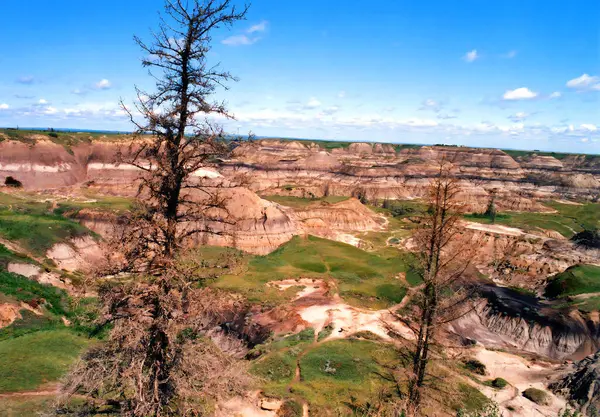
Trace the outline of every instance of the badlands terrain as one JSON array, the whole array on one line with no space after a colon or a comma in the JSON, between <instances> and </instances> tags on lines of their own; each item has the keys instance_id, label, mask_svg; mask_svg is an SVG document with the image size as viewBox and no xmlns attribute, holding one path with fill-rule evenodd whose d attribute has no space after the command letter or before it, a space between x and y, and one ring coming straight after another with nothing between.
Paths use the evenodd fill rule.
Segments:
<instances>
[{"instance_id":1,"label":"badlands terrain","mask_svg":"<svg viewBox=\"0 0 600 417\"><path fill-rule=\"evenodd\" d=\"M222 416L313 416L356 415L377 401L397 395L395 381L406 372L407 357L413 338L411 301L421 284L411 236L427 206L424 199L442 158L451 163L453 175L459 180L465 211L456 245L480 241L465 279L481 288L475 309L442 329L443 348L432 362L429 391L422 412L425 416L455 416L459 410L476 413L495 401L504 416L556 416L568 406L593 416L600 407L600 249L571 239L600 226L600 156L453 147L265 139L238 144L230 157L196 173L195 180L208 188L228 184L225 194L228 214L234 221L220 227L228 229L227 237L200 236L190 243L190 255L205 262L211 286L241 295L247 305L243 316L229 317L222 325L244 340L243 356L259 382L256 392L219 404L215 413ZM132 166L117 163L117 155L130 138L125 135L0 130L0 231L0 415L31 415L50 407L60 388L61 378L85 348L102 341L102 334L90 337L94 295L85 285L86 279L102 259L120 215L131 208L139 172ZM492 199L498 212L494 220L483 214Z\"/></svg>"}]
</instances>

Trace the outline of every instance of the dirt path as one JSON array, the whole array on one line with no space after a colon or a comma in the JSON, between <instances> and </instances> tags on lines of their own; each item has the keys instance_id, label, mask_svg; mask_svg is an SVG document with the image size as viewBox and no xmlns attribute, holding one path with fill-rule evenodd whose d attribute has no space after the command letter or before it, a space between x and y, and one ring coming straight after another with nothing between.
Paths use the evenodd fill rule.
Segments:
<instances>
[{"instance_id":1,"label":"dirt path","mask_svg":"<svg viewBox=\"0 0 600 417\"><path fill-rule=\"evenodd\" d=\"M574 295L570 297L574 299L577 300L583 300L594 297L600 297L600 292L595 292L593 293L589 293Z\"/></svg>"},{"instance_id":2,"label":"dirt path","mask_svg":"<svg viewBox=\"0 0 600 417\"><path fill-rule=\"evenodd\" d=\"M58 388L53 390L46 390L28 391L16 392L4 393L0 394L0 399L9 398L29 397L44 396L55 396L59 394L60 390Z\"/></svg>"}]
</instances>

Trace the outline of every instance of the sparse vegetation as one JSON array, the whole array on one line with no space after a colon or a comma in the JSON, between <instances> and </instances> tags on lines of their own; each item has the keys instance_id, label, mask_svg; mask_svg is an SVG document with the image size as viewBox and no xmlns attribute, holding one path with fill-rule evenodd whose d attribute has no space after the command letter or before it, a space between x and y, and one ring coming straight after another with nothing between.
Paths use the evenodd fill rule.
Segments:
<instances>
[{"instance_id":1,"label":"sparse vegetation","mask_svg":"<svg viewBox=\"0 0 600 417\"><path fill-rule=\"evenodd\" d=\"M338 196L330 196L319 198L306 198L290 196L272 195L263 195L262 198L282 205L298 209L303 209L313 205L316 206L323 203L334 204L346 200L350 197Z\"/></svg>"}]
</instances>

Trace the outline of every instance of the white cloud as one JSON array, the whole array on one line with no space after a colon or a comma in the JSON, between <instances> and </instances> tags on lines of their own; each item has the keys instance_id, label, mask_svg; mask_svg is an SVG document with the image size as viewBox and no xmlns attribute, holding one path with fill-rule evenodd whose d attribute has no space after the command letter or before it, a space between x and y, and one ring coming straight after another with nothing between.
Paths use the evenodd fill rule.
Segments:
<instances>
[{"instance_id":1,"label":"white cloud","mask_svg":"<svg viewBox=\"0 0 600 417\"><path fill-rule=\"evenodd\" d=\"M421 105L420 110L430 110L436 112L436 113L441 111L442 109L442 105L440 102L433 99L427 99L423 101Z\"/></svg>"},{"instance_id":2,"label":"white cloud","mask_svg":"<svg viewBox=\"0 0 600 417\"><path fill-rule=\"evenodd\" d=\"M222 44L230 46L236 46L251 45L262 39L257 36L247 36L257 33L261 33L266 31L268 25L268 21L264 20L259 23L251 26L250 28L246 30L246 34L234 35L224 39L221 42Z\"/></svg>"},{"instance_id":3,"label":"white cloud","mask_svg":"<svg viewBox=\"0 0 600 417\"><path fill-rule=\"evenodd\" d=\"M112 84L111 83L108 79L103 79L101 80L95 84L95 86L97 89L104 90L111 88Z\"/></svg>"},{"instance_id":4,"label":"white cloud","mask_svg":"<svg viewBox=\"0 0 600 417\"><path fill-rule=\"evenodd\" d=\"M523 100L536 98L538 95L538 93L532 91L525 87L521 87L514 90L508 90L504 93L503 98L505 100Z\"/></svg>"},{"instance_id":5,"label":"white cloud","mask_svg":"<svg viewBox=\"0 0 600 417\"><path fill-rule=\"evenodd\" d=\"M308 109L313 109L318 107L321 106L322 103L317 99L315 97L311 97L304 107Z\"/></svg>"},{"instance_id":6,"label":"white cloud","mask_svg":"<svg viewBox=\"0 0 600 417\"><path fill-rule=\"evenodd\" d=\"M38 104L47 104L48 102L48 101L42 98L38 101Z\"/></svg>"},{"instance_id":7,"label":"white cloud","mask_svg":"<svg viewBox=\"0 0 600 417\"><path fill-rule=\"evenodd\" d=\"M338 93L338 98L345 98L346 96L346 92L343 90Z\"/></svg>"},{"instance_id":8,"label":"white cloud","mask_svg":"<svg viewBox=\"0 0 600 417\"><path fill-rule=\"evenodd\" d=\"M71 93L77 95L82 95L86 93L83 90L79 89L75 89L71 91Z\"/></svg>"},{"instance_id":9,"label":"white cloud","mask_svg":"<svg viewBox=\"0 0 600 417\"><path fill-rule=\"evenodd\" d=\"M581 129L586 130L592 132L596 131L598 129L596 125L592 124L581 124L580 127Z\"/></svg>"},{"instance_id":10,"label":"white cloud","mask_svg":"<svg viewBox=\"0 0 600 417\"><path fill-rule=\"evenodd\" d=\"M517 56L517 52L516 50L512 50L503 55L503 57L507 59L511 59Z\"/></svg>"},{"instance_id":11,"label":"white cloud","mask_svg":"<svg viewBox=\"0 0 600 417\"><path fill-rule=\"evenodd\" d=\"M479 58L479 56L477 50L474 49L474 50L468 52L464 55L464 59L465 61L470 63L475 61L475 60Z\"/></svg>"},{"instance_id":12,"label":"white cloud","mask_svg":"<svg viewBox=\"0 0 600 417\"><path fill-rule=\"evenodd\" d=\"M556 98L560 98L562 95L561 93L557 91L558 92L554 92L549 95L549 98L552 99Z\"/></svg>"},{"instance_id":13,"label":"white cloud","mask_svg":"<svg viewBox=\"0 0 600 417\"><path fill-rule=\"evenodd\" d=\"M257 32L263 32L267 29L268 21L264 20L259 23L251 26L247 31L249 34Z\"/></svg>"},{"instance_id":14,"label":"white cloud","mask_svg":"<svg viewBox=\"0 0 600 417\"><path fill-rule=\"evenodd\" d=\"M590 140L587 138L583 138L582 137L581 142L586 143Z\"/></svg>"},{"instance_id":15,"label":"white cloud","mask_svg":"<svg viewBox=\"0 0 600 417\"><path fill-rule=\"evenodd\" d=\"M221 41L223 45L234 46L247 45L251 45L258 41L260 39L258 38L251 38L246 35L235 35L227 38Z\"/></svg>"},{"instance_id":16,"label":"white cloud","mask_svg":"<svg viewBox=\"0 0 600 417\"><path fill-rule=\"evenodd\" d=\"M576 78L569 80L566 84L567 87L575 89L579 91L594 90L600 90L600 78L597 76L591 76L585 73L580 76Z\"/></svg>"},{"instance_id":17,"label":"white cloud","mask_svg":"<svg viewBox=\"0 0 600 417\"><path fill-rule=\"evenodd\" d=\"M514 114L507 117L514 122L517 122L526 120L530 115L529 113L523 112L518 112Z\"/></svg>"},{"instance_id":18,"label":"white cloud","mask_svg":"<svg viewBox=\"0 0 600 417\"><path fill-rule=\"evenodd\" d=\"M56 114L58 111L59 110L51 106L47 106L41 111L45 114L50 115Z\"/></svg>"},{"instance_id":19,"label":"white cloud","mask_svg":"<svg viewBox=\"0 0 600 417\"><path fill-rule=\"evenodd\" d=\"M9 109L10 106L8 104L4 103L0 104L0 110L5 110Z\"/></svg>"},{"instance_id":20,"label":"white cloud","mask_svg":"<svg viewBox=\"0 0 600 417\"><path fill-rule=\"evenodd\" d=\"M438 119L443 120L447 120L454 119L458 118L458 116L454 114L444 113L439 113L437 116Z\"/></svg>"}]
</instances>

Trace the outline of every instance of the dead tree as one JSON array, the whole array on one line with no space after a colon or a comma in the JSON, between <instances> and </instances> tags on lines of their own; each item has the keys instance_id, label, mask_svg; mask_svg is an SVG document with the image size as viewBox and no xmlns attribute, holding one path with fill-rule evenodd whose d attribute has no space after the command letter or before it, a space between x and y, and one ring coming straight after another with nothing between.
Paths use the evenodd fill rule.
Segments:
<instances>
[{"instance_id":1,"label":"dead tree","mask_svg":"<svg viewBox=\"0 0 600 417\"><path fill-rule=\"evenodd\" d=\"M135 166L143 172L138 192L138 200L122 238L128 249L124 255L138 265L141 260L147 260L150 267L158 266L174 257L186 239L201 233L221 233L209 226L215 220L222 223L226 220L223 211L225 196L220 190L226 186L224 182L207 187L198 172L215 164L228 153L230 141L221 125L214 122L215 117L232 118L223 102L212 101L211 97L218 87L227 88L226 82L236 79L229 73L207 63L212 33L217 28L228 26L245 17L247 9L237 10L230 0L167 0L159 30L153 34L153 42L149 45L136 36L136 41L147 56L141 63L156 72L156 92L148 92L137 89L138 100L135 112L122 103L123 108L137 128L136 137L127 151L121 153L121 161ZM143 121L138 121L138 114L142 116Z\"/></svg>"},{"instance_id":2,"label":"dead tree","mask_svg":"<svg viewBox=\"0 0 600 417\"><path fill-rule=\"evenodd\" d=\"M142 64L155 70L156 92L138 91L137 113L122 105L137 128L135 139L127 150L121 153L121 162L131 164L142 171L135 209L122 220L121 234L117 238L123 261L112 265L130 273L124 280L104 281L98 290L103 306L98 327L112 326L106 342L87 353L68 378L66 388L67 394L82 393L88 398L88 414L96 415L99 405L124 416L204 416L220 395L240 393L248 379L241 366L214 343L210 330L223 323L217 316L229 307L235 311L237 305L228 303L225 295L197 288L202 276L197 270L202 264L189 268L185 262L176 262L187 239L200 235L225 233L228 220L226 205L229 195L223 190L234 185L218 179L204 179L202 171L215 164L228 150L228 140L222 128L210 118L215 116L230 117L224 104L210 101L215 89L233 79L230 74L208 65L206 57L210 49L211 35L214 30L244 18L247 9L237 10L229 0L167 0L160 26L150 45L135 37L147 57ZM220 334L221 345L234 346L235 342ZM144 121L137 121L139 112Z\"/></svg>"},{"instance_id":3,"label":"dead tree","mask_svg":"<svg viewBox=\"0 0 600 417\"><path fill-rule=\"evenodd\" d=\"M461 234L460 220L464 205L457 199L460 191L459 183L450 173L450 165L447 161L441 160L437 177L432 180L428 194L429 208L423 218L414 236L423 282L415 298L415 303L418 309L418 319L414 330L417 337L412 359L412 372L409 382L409 405L414 410L418 408L421 398L421 391L424 386L428 366L440 327L466 313L469 309L466 303L472 296L472 289L467 286L457 284L464 276L474 252L473 242L465 241Z\"/></svg>"}]
</instances>

